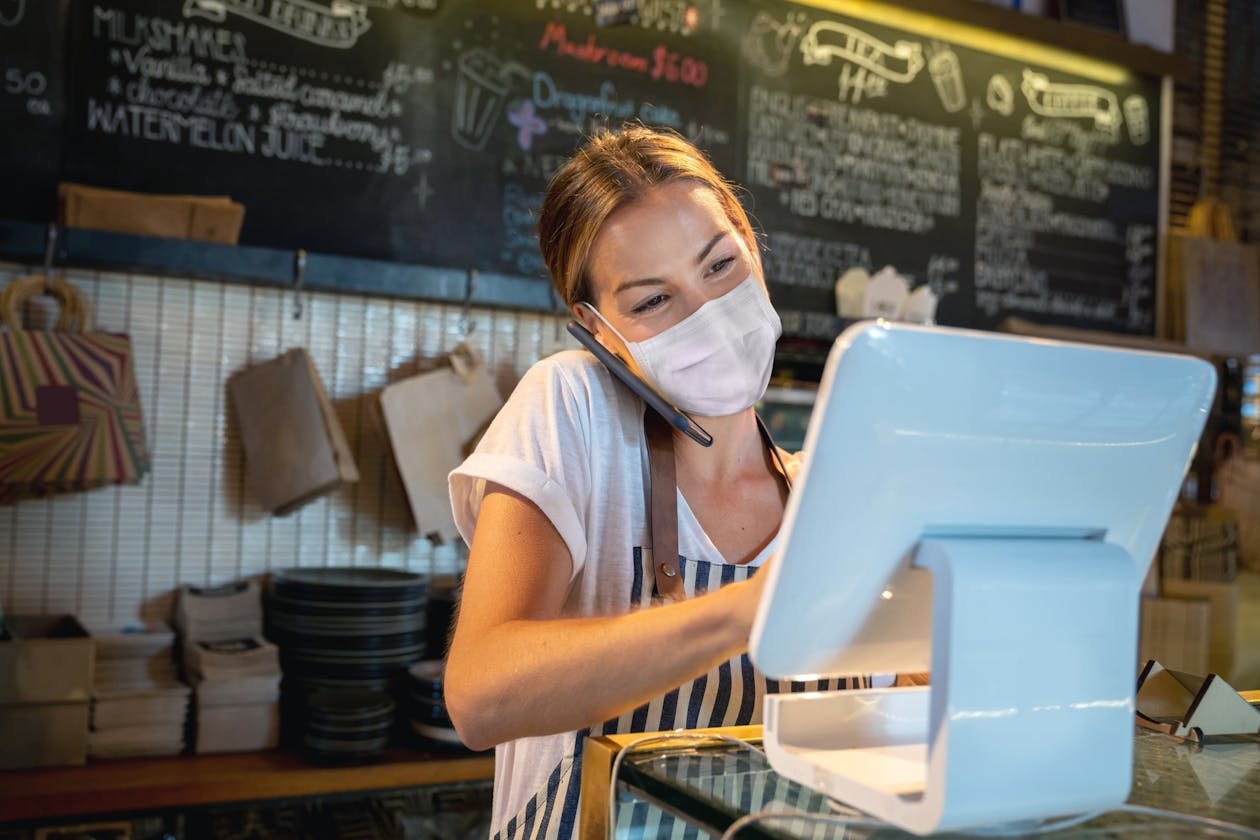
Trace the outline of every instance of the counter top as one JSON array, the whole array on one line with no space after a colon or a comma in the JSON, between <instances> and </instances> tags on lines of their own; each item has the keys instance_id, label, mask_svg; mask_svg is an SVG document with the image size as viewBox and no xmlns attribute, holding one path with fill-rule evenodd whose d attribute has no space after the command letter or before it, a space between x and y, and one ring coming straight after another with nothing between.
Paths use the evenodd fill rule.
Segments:
<instances>
[{"instance_id":1,"label":"counter top","mask_svg":"<svg viewBox=\"0 0 1260 840\"><path fill-rule=\"evenodd\" d=\"M645 836L668 835L676 814L720 833L742 815L774 810L820 817L837 813L826 797L776 774L762 753L736 745L713 742L701 748L646 749L626 754L619 772L618 827L641 828ZM1150 730L1135 729L1134 777L1128 804L1215 819L1260 831L1260 742L1253 737L1199 747ZM1198 835L1202 828L1166 817L1115 810L1077 821L1054 832L1055 837L1119 837L1149 840ZM812 821L786 818L753 826L739 836L771 838L815 838L914 837L891 828L849 828Z\"/></svg>"}]
</instances>

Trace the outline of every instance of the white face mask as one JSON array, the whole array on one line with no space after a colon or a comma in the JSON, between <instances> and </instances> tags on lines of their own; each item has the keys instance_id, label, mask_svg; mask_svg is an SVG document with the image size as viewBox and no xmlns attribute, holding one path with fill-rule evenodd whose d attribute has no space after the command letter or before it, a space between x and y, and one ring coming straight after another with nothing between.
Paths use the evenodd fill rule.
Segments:
<instances>
[{"instance_id":1,"label":"white face mask","mask_svg":"<svg viewBox=\"0 0 1260 840\"><path fill-rule=\"evenodd\" d=\"M701 416L724 416L739 412L755 404L764 394L772 369L775 344L781 333L781 321L757 278L751 275L729 292L704 304L684 320L654 336L639 342L628 342L591 304L583 302L625 345L649 384L680 409Z\"/></svg>"}]
</instances>

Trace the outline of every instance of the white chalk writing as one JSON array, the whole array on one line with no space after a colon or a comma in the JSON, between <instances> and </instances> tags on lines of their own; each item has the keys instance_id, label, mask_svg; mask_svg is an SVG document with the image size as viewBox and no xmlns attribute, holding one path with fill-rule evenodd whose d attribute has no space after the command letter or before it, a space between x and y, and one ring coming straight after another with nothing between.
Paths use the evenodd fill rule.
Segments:
<instances>
[{"instance_id":1,"label":"white chalk writing","mask_svg":"<svg viewBox=\"0 0 1260 840\"><path fill-rule=\"evenodd\" d=\"M833 58L860 66L889 81L904 83L911 81L924 66L923 49L919 43L902 40L890 45L854 27L837 21L824 20L814 23L801 41L800 48L805 65L829 65Z\"/></svg>"},{"instance_id":2,"label":"white chalk writing","mask_svg":"<svg viewBox=\"0 0 1260 840\"><path fill-rule=\"evenodd\" d=\"M245 35L211 22L180 20L137 14L104 5L94 5L91 16L92 39L101 45L113 75L102 79L99 88L87 97L83 117L88 131L112 136L271 159L315 167L336 167L398 177L410 176L411 170L429 163L433 155L428 147L412 145L403 134L407 97L426 94L435 79L431 68L393 61L375 79L361 79L297 65L285 65L251 58ZM242 0L234 6L262 7Z\"/></svg>"},{"instance_id":3,"label":"white chalk writing","mask_svg":"<svg viewBox=\"0 0 1260 840\"><path fill-rule=\"evenodd\" d=\"M1118 139L1121 118L1119 102L1112 91L1097 86L1051 82L1048 75L1024 69L1021 87L1030 108L1034 113L1045 117L1068 118L1081 118L1091 120L1095 129L1114 140Z\"/></svg>"},{"instance_id":4,"label":"white chalk writing","mask_svg":"<svg viewBox=\"0 0 1260 840\"><path fill-rule=\"evenodd\" d=\"M239 62L245 59L245 36L224 28L131 13L96 5L93 10L92 31L93 37L114 45L148 49L156 52L219 62Z\"/></svg>"},{"instance_id":5,"label":"white chalk writing","mask_svg":"<svg viewBox=\"0 0 1260 840\"><path fill-rule=\"evenodd\" d=\"M352 0L336 0L329 6L323 6L304 0L185 0L184 15L188 17L203 17L215 22L223 22L229 12L254 22L271 28L297 39L322 46L343 49L354 46L360 36L370 28L366 7Z\"/></svg>"},{"instance_id":6,"label":"white chalk writing","mask_svg":"<svg viewBox=\"0 0 1260 840\"><path fill-rule=\"evenodd\" d=\"M545 277L547 272L540 253L536 232L536 211L542 200L542 196L529 193L521 184L512 182L504 187L501 217L504 233L500 249L500 259L510 264L524 276Z\"/></svg>"},{"instance_id":7,"label":"white chalk writing","mask_svg":"<svg viewBox=\"0 0 1260 840\"><path fill-rule=\"evenodd\" d=\"M838 335L841 329L842 321L837 316L824 312L785 309L780 311L783 335L794 338L815 339L830 341Z\"/></svg>"},{"instance_id":8,"label":"white chalk writing","mask_svg":"<svg viewBox=\"0 0 1260 840\"><path fill-rule=\"evenodd\" d=\"M751 186L778 188L781 200L793 215L921 234L935 228L937 217L958 217L961 207L960 173L961 167L960 129L835 102L753 86L750 91L747 183ZM782 172L794 173L786 179Z\"/></svg>"},{"instance_id":9,"label":"white chalk writing","mask_svg":"<svg viewBox=\"0 0 1260 840\"><path fill-rule=\"evenodd\" d=\"M0 66L0 90L4 95L26 100L24 106L28 114L35 116L49 116L52 112L51 102L46 96L48 85L47 75L37 70L27 70L16 66L10 67Z\"/></svg>"},{"instance_id":10,"label":"white chalk writing","mask_svg":"<svg viewBox=\"0 0 1260 840\"><path fill-rule=\"evenodd\" d=\"M1155 229L1153 225L1133 224L1126 229L1125 237L1126 287L1121 301L1125 306L1126 326L1135 331L1150 332L1154 319L1154 282Z\"/></svg>"},{"instance_id":11,"label":"white chalk writing","mask_svg":"<svg viewBox=\"0 0 1260 840\"><path fill-rule=\"evenodd\" d=\"M1105 324L1116 323L1130 329L1149 329L1152 313L1149 288L1153 272L1150 226L1117 226L1105 209L1116 188L1150 190L1154 184L1154 168L1101 157L1098 142L1080 142L1080 133L1052 129L1055 120L1046 120L1023 139L996 136L983 131L977 138L979 186L976 208L974 285L976 307L990 317L1012 312ZM1065 99L1054 106L1066 109L1073 102ZM1065 145L1057 146L1044 141L1052 137ZM1087 94L1099 98L1094 88Z\"/></svg>"},{"instance_id":12,"label":"white chalk writing","mask_svg":"<svg viewBox=\"0 0 1260 840\"><path fill-rule=\"evenodd\" d=\"M863 245L830 238L825 239L780 231L770 231L763 260L767 278L776 283L811 288L832 290L839 276L850 267L861 266L869 270L874 268L869 250Z\"/></svg>"}]
</instances>

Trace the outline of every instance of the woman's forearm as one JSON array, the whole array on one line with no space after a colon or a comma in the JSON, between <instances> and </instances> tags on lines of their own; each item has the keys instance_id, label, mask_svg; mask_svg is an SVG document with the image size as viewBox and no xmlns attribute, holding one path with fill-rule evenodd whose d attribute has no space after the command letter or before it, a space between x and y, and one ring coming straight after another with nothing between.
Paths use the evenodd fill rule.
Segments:
<instances>
[{"instance_id":1,"label":"woman's forearm","mask_svg":"<svg viewBox=\"0 0 1260 840\"><path fill-rule=\"evenodd\" d=\"M612 617L508 621L481 632L473 639L455 638L448 662L445 685L448 711L462 739L472 748L484 748L509 740L576 729L620 715L704 673L745 650L756 594L755 578L688 601Z\"/></svg>"}]
</instances>

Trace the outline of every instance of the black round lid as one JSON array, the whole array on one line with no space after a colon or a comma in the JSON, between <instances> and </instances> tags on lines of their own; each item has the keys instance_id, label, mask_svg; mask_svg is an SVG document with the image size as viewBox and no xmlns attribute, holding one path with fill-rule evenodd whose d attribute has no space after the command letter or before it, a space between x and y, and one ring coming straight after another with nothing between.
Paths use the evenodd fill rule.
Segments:
<instances>
[{"instance_id":1,"label":"black round lid","mask_svg":"<svg viewBox=\"0 0 1260 840\"><path fill-rule=\"evenodd\" d=\"M309 709L329 715L349 717L353 718L390 712L394 709L394 700L387 693L360 689L320 689L313 692L308 699Z\"/></svg>"},{"instance_id":2,"label":"black round lid","mask_svg":"<svg viewBox=\"0 0 1260 840\"><path fill-rule=\"evenodd\" d=\"M358 588L365 587L376 588L413 587L425 585L426 577L420 574L401 570L376 567L315 567L313 568L296 568L281 570L275 573L275 579L294 584L310 586L329 586Z\"/></svg>"}]
</instances>

